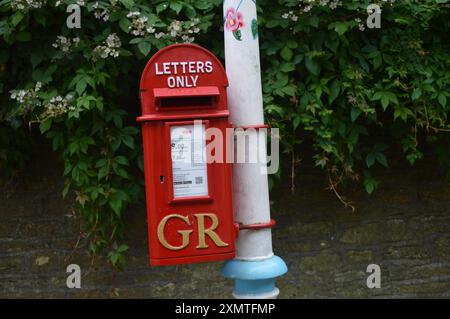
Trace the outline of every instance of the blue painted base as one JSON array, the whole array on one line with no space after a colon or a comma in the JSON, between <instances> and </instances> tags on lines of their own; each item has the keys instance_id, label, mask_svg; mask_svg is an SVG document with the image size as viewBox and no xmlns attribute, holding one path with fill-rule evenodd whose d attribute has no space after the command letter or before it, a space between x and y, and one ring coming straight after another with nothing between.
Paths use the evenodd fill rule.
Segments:
<instances>
[{"instance_id":1,"label":"blue painted base","mask_svg":"<svg viewBox=\"0 0 450 319\"><path fill-rule=\"evenodd\" d=\"M287 266L281 258L277 256L270 257L272 258L259 261L231 260L226 262L222 270L223 277L235 279L235 285L234 296L269 296L273 293L275 297L278 293L278 290L275 286L275 278L284 274L287 272Z\"/></svg>"}]
</instances>

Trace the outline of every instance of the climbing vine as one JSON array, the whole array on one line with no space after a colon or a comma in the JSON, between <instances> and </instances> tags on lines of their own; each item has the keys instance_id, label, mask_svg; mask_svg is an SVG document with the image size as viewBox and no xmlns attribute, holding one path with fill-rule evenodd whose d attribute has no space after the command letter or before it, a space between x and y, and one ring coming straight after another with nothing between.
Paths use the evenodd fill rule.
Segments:
<instances>
[{"instance_id":1,"label":"climbing vine","mask_svg":"<svg viewBox=\"0 0 450 319\"><path fill-rule=\"evenodd\" d=\"M279 174L294 174L300 158L298 151L306 137L313 146L315 164L325 170L331 188L344 204L348 205L339 187L349 181L360 184L370 194L382 183L374 174L373 167L389 167L388 148L397 147L412 165L424 157L423 146L432 145L442 164L449 166L449 109L450 83L449 0L364 1L302 0L258 0L258 21L247 21L236 12L222 12L222 1L171 1L111 0L106 1L64 0L0 0L0 172L12 172L24 167L30 128L37 129L49 140L64 162L65 196L72 194L83 221L82 232L94 254L107 248L112 265L122 268L127 247L123 240L125 232L124 215L128 204L143 200L142 161L140 134L134 119L139 114L138 85L140 73L149 57L164 46L178 42L196 42L223 57L223 30L229 28L239 39L239 25L249 24L254 38L260 40L265 113L270 124L281 129L282 148L291 158L290 169ZM366 24L367 5L376 3L382 8L380 29L369 29ZM69 28L66 23L69 4L78 4L81 14L81 28ZM393 142L389 143L373 138L381 135ZM239 20L230 24L230 16Z\"/></svg>"}]
</instances>

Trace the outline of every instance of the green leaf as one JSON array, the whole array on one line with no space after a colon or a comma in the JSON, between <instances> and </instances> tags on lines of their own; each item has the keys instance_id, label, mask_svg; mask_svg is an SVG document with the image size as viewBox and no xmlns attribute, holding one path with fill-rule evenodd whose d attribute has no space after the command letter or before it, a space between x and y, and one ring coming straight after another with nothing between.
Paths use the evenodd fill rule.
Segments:
<instances>
[{"instance_id":1,"label":"green leaf","mask_svg":"<svg viewBox=\"0 0 450 319\"><path fill-rule=\"evenodd\" d=\"M281 57L285 60L290 62L293 56L293 52L289 47L285 46L284 46L280 53Z\"/></svg>"},{"instance_id":2,"label":"green leaf","mask_svg":"<svg viewBox=\"0 0 450 319\"><path fill-rule=\"evenodd\" d=\"M408 117L410 117L414 118L415 116L413 112L408 108L404 107L399 108L395 109L394 114L394 120L395 120L399 117L405 122L406 122Z\"/></svg>"},{"instance_id":3,"label":"green leaf","mask_svg":"<svg viewBox=\"0 0 450 319\"><path fill-rule=\"evenodd\" d=\"M132 149L134 149L134 140L131 136L125 135L123 135L122 138L123 143L127 146Z\"/></svg>"},{"instance_id":4,"label":"green leaf","mask_svg":"<svg viewBox=\"0 0 450 319\"><path fill-rule=\"evenodd\" d=\"M115 199L110 199L108 203L109 203L109 205L113 210L116 214L118 216L120 216L123 205L122 204L122 200L117 198L113 198Z\"/></svg>"},{"instance_id":5,"label":"green leaf","mask_svg":"<svg viewBox=\"0 0 450 319\"><path fill-rule=\"evenodd\" d=\"M359 108L352 108L351 113L351 119L352 123L354 123L362 112Z\"/></svg>"},{"instance_id":6,"label":"green leaf","mask_svg":"<svg viewBox=\"0 0 450 319\"><path fill-rule=\"evenodd\" d=\"M251 26L251 28L253 39L256 39L258 35L258 24L256 19L252 19Z\"/></svg>"},{"instance_id":7,"label":"green leaf","mask_svg":"<svg viewBox=\"0 0 450 319\"><path fill-rule=\"evenodd\" d=\"M440 105L441 105L444 109L447 103L446 95L445 94L441 92L438 96L438 101Z\"/></svg>"},{"instance_id":8,"label":"green leaf","mask_svg":"<svg viewBox=\"0 0 450 319\"><path fill-rule=\"evenodd\" d=\"M414 101L420 98L422 94L422 90L420 88L416 88L413 92L411 96L412 101Z\"/></svg>"},{"instance_id":9,"label":"green leaf","mask_svg":"<svg viewBox=\"0 0 450 319\"><path fill-rule=\"evenodd\" d=\"M328 103L331 104L332 104L338 96L339 96L341 83L340 82L338 79L335 79L332 83L330 88L330 92L332 93L329 94Z\"/></svg>"},{"instance_id":10,"label":"green leaf","mask_svg":"<svg viewBox=\"0 0 450 319\"><path fill-rule=\"evenodd\" d=\"M52 123L52 119L50 118L42 122L40 122L40 130L41 134L43 134L50 129Z\"/></svg>"},{"instance_id":11,"label":"green leaf","mask_svg":"<svg viewBox=\"0 0 450 319\"><path fill-rule=\"evenodd\" d=\"M158 14L167 9L168 8L167 3L162 3L156 6L156 13Z\"/></svg>"},{"instance_id":12,"label":"green leaf","mask_svg":"<svg viewBox=\"0 0 450 319\"><path fill-rule=\"evenodd\" d=\"M65 184L62 194L63 199L66 198L67 195L70 189L71 184L69 183L65 183Z\"/></svg>"},{"instance_id":13,"label":"green leaf","mask_svg":"<svg viewBox=\"0 0 450 319\"><path fill-rule=\"evenodd\" d=\"M129 165L129 162L127 158L123 156L117 156L115 159L116 162L122 165Z\"/></svg>"},{"instance_id":14,"label":"green leaf","mask_svg":"<svg viewBox=\"0 0 450 319\"><path fill-rule=\"evenodd\" d=\"M108 164L108 160L104 158L101 159L96 162L96 163L95 167L98 168L102 167Z\"/></svg>"},{"instance_id":15,"label":"green leaf","mask_svg":"<svg viewBox=\"0 0 450 319\"><path fill-rule=\"evenodd\" d=\"M99 170L97 174L98 181L99 180L100 180L105 177L109 174L109 166L107 165L103 166L102 166Z\"/></svg>"},{"instance_id":16,"label":"green leaf","mask_svg":"<svg viewBox=\"0 0 450 319\"><path fill-rule=\"evenodd\" d=\"M201 10L206 10L211 8L212 6L212 2L208 0L197 0L193 2L195 3L195 7Z\"/></svg>"},{"instance_id":17,"label":"green leaf","mask_svg":"<svg viewBox=\"0 0 450 319\"><path fill-rule=\"evenodd\" d=\"M118 0L129 10L133 7L134 3L134 0Z\"/></svg>"},{"instance_id":18,"label":"green leaf","mask_svg":"<svg viewBox=\"0 0 450 319\"><path fill-rule=\"evenodd\" d=\"M240 30L239 29L237 30L232 33L236 40L241 41L241 37L242 35Z\"/></svg>"},{"instance_id":19,"label":"green leaf","mask_svg":"<svg viewBox=\"0 0 450 319\"><path fill-rule=\"evenodd\" d=\"M110 256L111 264L114 266L116 266L119 256L118 254L111 254Z\"/></svg>"},{"instance_id":20,"label":"green leaf","mask_svg":"<svg viewBox=\"0 0 450 319\"><path fill-rule=\"evenodd\" d=\"M371 181L367 181L369 182L364 182L365 189L368 194L372 194L376 187L376 184Z\"/></svg>"},{"instance_id":21,"label":"green leaf","mask_svg":"<svg viewBox=\"0 0 450 319\"><path fill-rule=\"evenodd\" d=\"M128 44L137 44L144 41L144 38L140 37L136 38L134 38L128 42L130 43Z\"/></svg>"},{"instance_id":22,"label":"green leaf","mask_svg":"<svg viewBox=\"0 0 450 319\"><path fill-rule=\"evenodd\" d=\"M78 95L82 95L86 88L87 84L88 83L84 80L86 79L83 79L79 81L78 82L76 85L76 90L78 94Z\"/></svg>"},{"instance_id":23,"label":"green leaf","mask_svg":"<svg viewBox=\"0 0 450 319\"><path fill-rule=\"evenodd\" d=\"M22 12L18 11L16 11L11 17L10 19L12 26L16 26L21 22L24 17L24 14Z\"/></svg>"},{"instance_id":24,"label":"green leaf","mask_svg":"<svg viewBox=\"0 0 450 319\"><path fill-rule=\"evenodd\" d=\"M124 207L123 203L129 200L128 196L125 192L121 190L115 189L110 196L108 201L109 205L113 210L116 214L117 216L121 216L121 212Z\"/></svg>"},{"instance_id":25,"label":"green leaf","mask_svg":"<svg viewBox=\"0 0 450 319\"><path fill-rule=\"evenodd\" d=\"M313 74L317 76L319 75L320 71L320 67L318 63L312 58L310 57L306 57L305 60L305 65L308 71Z\"/></svg>"},{"instance_id":26,"label":"green leaf","mask_svg":"<svg viewBox=\"0 0 450 319\"><path fill-rule=\"evenodd\" d=\"M381 98L381 104L383 108L384 112L386 110L389 104L389 100L388 96L384 95L382 95Z\"/></svg>"},{"instance_id":27,"label":"green leaf","mask_svg":"<svg viewBox=\"0 0 450 319\"><path fill-rule=\"evenodd\" d=\"M281 71L287 73L295 70L295 65L292 63L283 63L280 68Z\"/></svg>"},{"instance_id":28,"label":"green leaf","mask_svg":"<svg viewBox=\"0 0 450 319\"><path fill-rule=\"evenodd\" d=\"M301 122L301 118L298 116L294 118L293 125L294 130L296 130L300 124Z\"/></svg>"},{"instance_id":29,"label":"green leaf","mask_svg":"<svg viewBox=\"0 0 450 319\"><path fill-rule=\"evenodd\" d=\"M141 53L145 56L147 56L151 49L151 44L149 42L143 41L138 43L138 48Z\"/></svg>"},{"instance_id":30,"label":"green leaf","mask_svg":"<svg viewBox=\"0 0 450 319\"><path fill-rule=\"evenodd\" d=\"M44 55L43 54L39 52L40 53L32 53L30 57L30 59L33 69L43 61Z\"/></svg>"},{"instance_id":31,"label":"green leaf","mask_svg":"<svg viewBox=\"0 0 450 319\"><path fill-rule=\"evenodd\" d=\"M127 245L123 244L117 248L117 252L121 253L127 251L129 248Z\"/></svg>"},{"instance_id":32,"label":"green leaf","mask_svg":"<svg viewBox=\"0 0 450 319\"><path fill-rule=\"evenodd\" d=\"M369 153L366 157L366 164L369 169L373 164L374 164L376 159L374 153Z\"/></svg>"},{"instance_id":33,"label":"green leaf","mask_svg":"<svg viewBox=\"0 0 450 319\"><path fill-rule=\"evenodd\" d=\"M388 164L386 156L382 153L378 152L376 154L375 152L375 157L377 161L377 162L386 167L388 167Z\"/></svg>"},{"instance_id":34,"label":"green leaf","mask_svg":"<svg viewBox=\"0 0 450 319\"><path fill-rule=\"evenodd\" d=\"M385 111L390 103L391 102L395 104L398 104L398 100L396 95L392 92L384 91L378 91L380 92L376 92L372 98L373 101L380 100L381 100L381 104L383 108L384 112Z\"/></svg>"},{"instance_id":35,"label":"green leaf","mask_svg":"<svg viewBox=\"0 0 450 319\"><path fill-rule=\"evenodd\" d=\"M366 171L364 174L364 178L363 182L365 189L368 194L372 194L374 190L378 187L379 183L380 183L376 178L372 177L369 171Z\"/></svg>"},{"instance_id":36,"label":"green leaf","mask_svg":"<svg viewBox=\"0 0 450 319\"><path fill-rule=\"evenodd\" d=\"M129 28L131 24L131 22L126 18L122 18L121 20L120 18L119 24L120 28L126 33L129 33L130 29Z\"/></svg>"},{"instance_id":37,"label":"green leaf","mask_svg":"<svg viewBox=\"0 0 450 319\"><path fill-rule=\"evenodd\" d=\"M45 27L46 25L46 19L44 15L45 14L43 14L38 11L36 11L34 17L39 24Z\"/></svg>"},{"instance_id":38,"label":"green leaf","mask_svg":"<svg viewBox=\"0 0 450 319\"><path fill-rule=\"evenodd\" d=\"M178 14L179 14L183 7L182 3L178 2L171 2L170 4L170 8Z\"/></svg>"},{"instance_id":39,"label":"green leaf","mask_svg":"<svg viewBox=\"0 0 450 319\"><path fill-rule=\"evenodd\" d=\"M339 36L341 36L347 31L349 27L349 23L348 22L344 22L338 21L340 22L335 22L330 24L328 27L328 29L333 29L337 32Z\"/></svg>"},{"instance_id":40,"label":"green leaf","mask_svg":"<svg viewBox=\"0 0 450 319\"><path fill-rule=\"evenodd\" d=\"M295 96L297 91L296 87L291 85L288 86L284 87L283 86L282 91L285 93L289 96Z\"/></svg>"}]
</instances>

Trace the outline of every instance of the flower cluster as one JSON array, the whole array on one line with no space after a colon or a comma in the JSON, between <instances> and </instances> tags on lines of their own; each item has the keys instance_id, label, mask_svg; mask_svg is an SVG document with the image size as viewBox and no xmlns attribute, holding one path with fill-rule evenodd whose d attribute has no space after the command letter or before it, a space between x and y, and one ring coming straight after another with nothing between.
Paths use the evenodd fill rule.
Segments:
<instances>
[{"instance_id":1,"label":"flower cluster","mask_svg":"<svg viewBox=\"0 0 450 319\"><path fill-rule=\"evenodd\" d=\"M38 97L38 93L42 87L42 82L37 82L34 88L29 89L13 90L9 92L11 93L10 97L12 100L16 100L20 105L20 113L23 115L27 114L34 110L35 107L41 106L41 102Z\"/></svg>"},{"instance_id":2,"label":"flower cluster","mask_svg":"<svg viewBox=\"0 0 450 319\"><path fill-rule=\"evenodd\" d=\"M24 89L20 90L14 90L9 93L11 93L10 98L22 104L30 101L36 98L37 98L37 92L42 88L42 84L41 82L37 82L34 88L25 90Z\"/></svg>"},{"instance_id":3,"label":"flower cluster","mask_svg":"<svg viewBox=\"0 0 450 319\"><path fill-rule=\"evenodd\" d=\"M10 98L16 101L20 104L20 114L23 116L32 112L38 107L43 106L44 110L38 117L40 121L44 120L48 118L52 118L57 117L66 113L70 111L74 111L75 107L71 103L72 99L72 95L69 94L64 97L60 96L53 97L47 102L43 103L41 99L38 94L42 87L42 82L37 82L33 88L29 89L14 90L9 93L11 93Z\"/></svg>"},{"instance_id":4,"label":"flower cluster","mask_svg":"<svg viewBox=\"0 0 450 319\"><path fill-rule=\"evenodd\" d=\"M365 26L363 22L362 24L362 20L359 18L355 18L355 22L359 23L358 24L359 29L360 31L364 31L365 30Z\"/></svg>"},{"instance_id":5,"label":"flower cluster","mask_svg":"<svg viewBox=\"0 0 450 319\"><path fill-rule=\"evenodd\" d=\"M303 0L299 5L301 12L309 12L315 6L325 7L329 7L331 10L335 10L337 7L342 6L342 1L340 0Z\"/></svg>"},{"instance_id":6,"label":"flower cluster","mask_svg":"<svg viewBox=\"0 0 450 319\"><path fill-rule=\"evenodd\" d=\"M75 107L71 104L72 96L69 94L64 97L58 95L58 96L52 98L44 105L45 109L43 113L40 116L41 120L58 117L70 111L74 111Z\"/></svg>"},{"instance_id":7,"label":"flower cluster","mask_svg":"<svg viewBox=\"0 0 450 319\"><path fill-rule=\"evenodd\" d=\"M77 0L76 3L77 5L81 6L85 6L85 1L83 0ZM64 1L60 0L57 0L55 3L55 7L57 7Z\"/></svg>"},{"instance_id":8,"label":"flower cluster","mask_svg":"<svg viewBox=\"0 0 450 319\"><path fill-rule=\"evenodd\" d=\"M36 9L41 8L45 5L47 1L45 0L11 0L11 5L12 9L26 11L30 9Z\"/></svg>"},{"instance_id":9,"label":"flower cluster","mask_svg":"<svg viewBox=\"0 0 450 319\"><path fill-rule=\"evenodd\" d=\"M148 19L146 16L142 16L140 12L136 11L132 11L127 14L127 18L131 18L131 24L129 27L129 29L132 35L139 36L143 36L147 34L152 34L156 31L155 30L152 26L147 26L147 23Z\"/></svg>"},{"instance_id":10,"label":"flower cluster","mask_svg":"<svg viewBox=\"0 0 450 319\"><path fill-rule=\"evenodd\" d=\"M119 50L122 44L120 39L117 35L116 33L111 33L102 44L98 46L93 50L94 54L94 59L98 56L104 59L105 59L109 56L111 56L115 58L119 56Z\"/></svg>"},{"instance_id":11,"label":"flower cluster","mask_svg":"<svg viewBox=\"0 0 450 319\"><path fill-rule=\"evenodd\" d=\"M110 11L106 8L102 9L103 8L99 8L99 3L97 2L95 2L92 7L94 10L95 8L94 14L95 18L101 20L105 21L105 22L109 20L110 15Z\"/></svg>"},{"instance_id":12,"label":"flower cluster","mask_svg":"<svg viewBox=\"0 0 450 319\"><path fill-rule=\"evenodd\" d=\"M184 21L174 20L169 24L167 28L167 32L156 32L154 25L149 25L148 21L148 17L142 14L138 11L130 11L127 15L131 22L129 29L131 34L135 36L143 36L153 34L156 39L160 39L169 36L173 38L181 38L182 41L187 42L192 42L195 40L194 35L200 32L200 28L197 27L200 21L197 17L191 21Z\"/></svg>"},{"instance_id":13,"label":"flower cluster","mask_svg":"<svg viewBox=\"0 0 450 319\"><path fill-rule=\"evenodd\" d=\"M64 36L57 36L56 42L52 44L53 47L58 49L58 48L63 52L67 54L68 53L69 53L72 47L77 47L80 41L81 40L77 37L71 39L67 38Z\"/></svg>"},{"instance_id":14,"label":"flower cluster","mask_svg":"<svg viewBox=\"0 0 450 319\"><path fill-rule=\"evenodd\" d=\"M298 21L298 17L293 11L289 11L289 12L283 14L282 17L284 19L289 19L295 22Z\"/></svg>"},{"instance_id":15,"label":"flower cluster","mask_svg":"<svg viewBox=\"0 0 450 319\"><path fill-rule=\"evenodd\" d=\"M194 34L198 34L201 30L196 26L200 22L198 18L196 18L192 21L188 21L184 22L177 20L172 21L170 25L168 26L167 31L168 29L168 34L173 38L177 38L181 37L182 41L185 42L193 42L195 39Z\"/></svg>"}]
</instances>

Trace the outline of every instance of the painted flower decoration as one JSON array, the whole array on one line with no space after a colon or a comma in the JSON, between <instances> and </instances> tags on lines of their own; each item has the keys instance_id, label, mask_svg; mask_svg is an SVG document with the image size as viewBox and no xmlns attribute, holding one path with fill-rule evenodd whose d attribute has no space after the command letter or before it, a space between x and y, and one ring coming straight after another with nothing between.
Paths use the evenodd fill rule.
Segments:
<instances>
[{"instance_id":1,"label":"painted flower decoration","mask_svg":"<svg viewBox=\"0 0 450 319\"><path fill-rule=\"evenodd\" d=\"M244 23L243 16L241 12L235 10L235 9L231 7L227 9L225 16L225 24L226 30L231 31L237 40L241 40L241 32L239 29L243 27Z\"/></svg>"},{"instance_id":2,"label":"painted flower decoration","mask_svg":"<svg viewBox=\"0 0 450 319\"><path fill-rule=\"evenodd\" d=\"M234 8L230 7L226 12L226 29L233 32L237 31L239 28L243 26L243 17L241 12L236 12Z\"/></svg>"}]
</instances>

